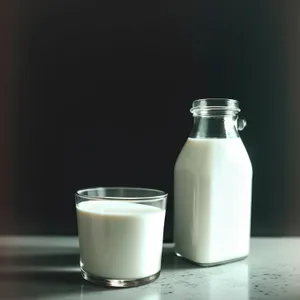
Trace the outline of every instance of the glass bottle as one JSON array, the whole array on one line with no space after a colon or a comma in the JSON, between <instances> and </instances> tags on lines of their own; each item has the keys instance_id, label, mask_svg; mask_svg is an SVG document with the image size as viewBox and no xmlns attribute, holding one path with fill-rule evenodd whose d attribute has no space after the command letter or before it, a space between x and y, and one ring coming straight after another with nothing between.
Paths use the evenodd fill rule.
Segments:
<instances>
[{"instance_id":1,"label":"glass bottle","mask_svg":"<svg viewBox=\"0 0 300 300\"><path fill-rule=\"evenodd\" d=\"M210 266L242 259L248 256L249 250L251 215L252 167L250 159L238 132L246 126L246 121L237 115L240 111L238 101L232 99L214 98L195 100L190 112L194 115L194 125L190 135L176 161L174 176L174 231L175 253L202 266Z\"/></svg>"}]
</instances>

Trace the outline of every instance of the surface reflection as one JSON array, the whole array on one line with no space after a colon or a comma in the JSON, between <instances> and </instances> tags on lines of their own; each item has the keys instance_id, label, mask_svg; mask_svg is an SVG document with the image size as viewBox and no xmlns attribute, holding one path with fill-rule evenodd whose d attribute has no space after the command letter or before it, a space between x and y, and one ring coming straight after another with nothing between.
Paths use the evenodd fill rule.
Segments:
<instances>
[{"instance_id":1,"label":"surface reflection","mask_svg":"<svg viewBox=\"0 0 300 300\"><path fill-rule=\"evenodd\" d=\"M144 300L161 300L161 289L160 285L152 285L150 284L138 287L130 288L116 288L112 289L108 288L101 288L91 285L87 283L81 284L81 291L80 300L98 300L100 296L104 299L125 300L131 300L135 299Z\"/></svg>"},{"instance_id":2,"label":"surface reflection","mask_svg":"<svg viewBox=\"0 0 300 300\"><path fill-rule=\"evenodd\" d=\"M222 297L230 296L231 299L248 300L249 298L249 270L248 263L245 261L226 265L220 268L220 272L218 275L215 273L208 277L207 294L208 297L205 299L214 300L218 300L224 298Z\"/></svg>"}]
</instances>

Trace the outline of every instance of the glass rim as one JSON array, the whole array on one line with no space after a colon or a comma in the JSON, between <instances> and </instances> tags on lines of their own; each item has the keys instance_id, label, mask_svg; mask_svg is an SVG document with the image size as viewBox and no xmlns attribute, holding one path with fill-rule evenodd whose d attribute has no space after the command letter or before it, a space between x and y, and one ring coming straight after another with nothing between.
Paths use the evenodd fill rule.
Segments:
<instances>
[{"instance_id":1,"label":"glass rim","mask_svg":"<svg viewBox=\"0 0 300 300\"><path fill-rule=\"evenodd\" d=\"M125 201L136 202L141 201L146 202L150 202L162 200L167 198L168 194L161 190L148 188L130 187L91 187L89 188L81 189L76 192L75 195L77 197L88 200L102 200L121 201ZM151 196L139 196L133 197L107 196L95 196L83 195L82 193L90 191L94 191L96 190L103 190L101 191L110 190L128 190L132 191L141 192L146 192L144 191L152 192L157 195Z\"/></svg>"},{"instance_id":2,"label":"glass rim","mask_svg":"<svg viewBox=\"0 0 300 300\"><path fill-rule=\"evenodd\" d=\"M203 98L195 100L192 104L192 108L190 109L191 113L195 113L203 111L218 110L239 112L241 111L239 107L239 101L235 99L229 98L223 98L219 97L221 98Z\"/></svg>"}]
</instances>

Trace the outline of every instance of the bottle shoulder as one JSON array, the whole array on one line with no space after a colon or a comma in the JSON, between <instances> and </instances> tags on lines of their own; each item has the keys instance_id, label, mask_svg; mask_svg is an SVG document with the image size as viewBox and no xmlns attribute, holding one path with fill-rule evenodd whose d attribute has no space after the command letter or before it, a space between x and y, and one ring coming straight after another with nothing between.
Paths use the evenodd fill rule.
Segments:
<instances>
[{"instance_id":1,"label":"bottle shoulder","mask_svg":"<svg viewBox=\"0 0 300 300\"><path fill-rule=\"evenodd\" d=\"M188 138L176 160L175 169L189 169L194 168L215 166L224 167L229 167L233 165L241 165L245 168L252 169L251 162L246 149L241 139L242 138L232 138L228 139L224 138L214 138L200 139Z\"/></svg>"}]
</instances>

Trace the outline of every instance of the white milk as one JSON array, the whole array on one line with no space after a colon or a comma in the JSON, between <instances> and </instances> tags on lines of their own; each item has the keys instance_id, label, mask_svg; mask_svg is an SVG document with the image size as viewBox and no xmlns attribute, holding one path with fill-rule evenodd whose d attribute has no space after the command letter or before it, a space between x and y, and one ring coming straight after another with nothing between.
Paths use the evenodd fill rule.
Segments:
<instances>
[{"instance_id":1,"label":"white milk","mask_svg":"<svg viewBox=\"0 0 300 300\"><path fill-rule=\"evenodd\" d=\"M134 279L146 277L155 274L160 270L162 249L165 210L152 206L126 202L114 201L85 201L77 204L77 211L79 238L82 268L90 274L106 278L117 279Z\"/></svg>"},{"instance_id":2,"label":"white milk","mask_svg":"<svg viewBox=\"0 0 300 300\"><path fill-rule=\"evenodd\" d=\"M252 166L246 150L240 138L209 138L199 139L189 138L178 157L175 168L175 210L174 229L175 249L176 253L195 262L205 264L214 264L247 256L249 252L249 244L251 208Z\"/></svg>"}]
</instances>

